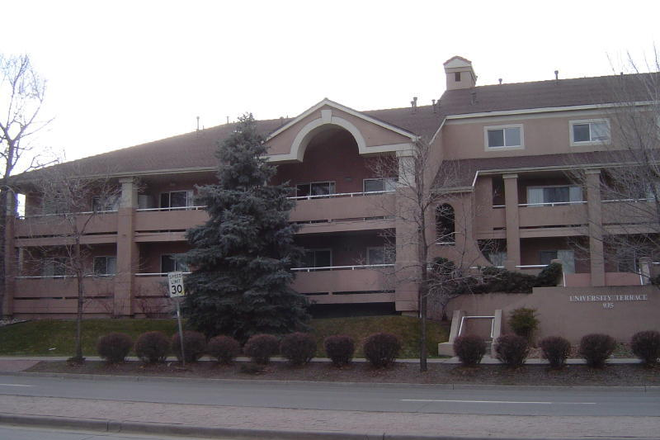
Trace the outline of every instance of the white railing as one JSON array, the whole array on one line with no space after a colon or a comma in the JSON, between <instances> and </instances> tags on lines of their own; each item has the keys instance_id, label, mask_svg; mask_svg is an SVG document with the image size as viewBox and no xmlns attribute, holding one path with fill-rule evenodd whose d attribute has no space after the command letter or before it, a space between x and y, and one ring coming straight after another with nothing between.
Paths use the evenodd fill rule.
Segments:
<instances>
[{"instance_id":1,"label":"white railing","mask_svg":"<svg viewBox=\"0 0 660 440\"><path fill-rule=\"evenodd\" d=\"M73 279L77 277L74 275L49 275L45 276L16 276L15 279ZM101 278L106 277L104 278L112 277L116 276L116 274L86 274L82 276L85 278Z\"/></svg>"},{"instance_id":2,"label":"white railing","mask_svg":"<svg viewBox=\"0 0 660 440\"><path fill-rule=\"evenodd\" d=\"M78 215L104 214L113 213L117 213L119 210L105 210L101 211L94 211L72 212L63 213L41 214L32 214L28 215L18 216L19 219L26 219L48 217L60 217L73 214Z\"/></svg>"},{"instance_id":3,"label":"white railing","mask_svg":"<svg viewBox=\"0 0 660 440\"><path fill-rule=\"evenodd\" d=\"M550 207L566 205L574 205L585 204L587 203L586 199L581 201L575 201L553 202L548 202L530 203L518 204L518 207L539 207L550 206ZM492 205L492 209L504 209L507 205Z\"/></svg>"},{"instance_id":4,"label":"white railing","mask_svg":"<svg viewBox=\"0 0 660 440\"><path fill-rule=\"evenodd\" d=\"M604 199L603 198L602 203L615 203L620 202L620 203L641 202L649 202L655 200L652 198L641 198L639 199Z\"/></svg>"},{"instance_id":5,"label":"white railing","mask_svg":"<svg viewBox=\"0 0 660 440\"><path fill-rule=\"evenodd\" d=\"M196 205L194 206L172 207L150 208L141 208L137 209L137 212L142 212L163 211L180 211L197 210L201 210L206 209L206 205Z\"/></svg>"},{"instance_id":6,"label":"white railing","mask_svg":"<svg viewBox=\"0 0 660 440\"><path fill-rule=\"evenodd\" d=\"M393 190L385 190L383 191L354 192L350 193L338 193L315 195L288 197L288 199L293 200L308 200L325 198L348 197L357 197L369 195L374 195L390 193L396 192Z\"/></svg>"},{"instance_id":7,"label":"white railing","mask_svg":"<svg viewBox=\"0 0 660 440\"><path fill-rule=\"evenodd\" d=\"M303 267L293 268L290 270L297 272L306 272L325 271L348 270L354 270L369 269L394 267L394 264L374 264L370 265L362 265L340 266L333 266L311 267Z\"/></svg>"},{"instance_id":8,"label":"white railing","mask_svg":"<svg viewBox=\"0 0 660 440\"><path fill-rule=\"evenodd\" d=\"M548 266L543 264L538 264L536 265L516 265L515 267L519 269L531 269L544 268Z\"/></svg>"},{"instance_id":9,"label":"white railing","mask_svg":"<svg viewBox=\"0 0 660 440\"><path fill-rule=\"evenodd\" d=\"M518 204L519 207L538 207L551 206L549 207L568 205L576 205L585 204L588 202L584 200L580 201L570 201L556 202L552 202L532 203Z\"/></svg>"},{"instance_id":10,"label":"white railing","mask_svg":"<svg viewBox=\"0 0 660 440\"><path fill-rule=\"evenodd\" d=\"M168 273L135 273L135 276L144 277L167 277L168 275ZM187 275L191 273L191 272L187 271L189 272L181 272L185 275Z\"/></svg>"}]
</instances>

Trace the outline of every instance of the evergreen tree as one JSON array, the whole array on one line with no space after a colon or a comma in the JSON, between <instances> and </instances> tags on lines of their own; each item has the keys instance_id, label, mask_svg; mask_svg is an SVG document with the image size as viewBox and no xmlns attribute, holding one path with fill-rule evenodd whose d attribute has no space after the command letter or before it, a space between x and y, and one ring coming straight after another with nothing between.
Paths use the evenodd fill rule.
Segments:
<instances>
[{"instance_id":1,"label":"evergreen tree","mask_svg":"<svg viewBox=\"0 0 660 440\"><path fill-rule=\"evenodd\" d=\"M302 250L293 243L297 226L289 223L289 214L295 203L287 199L288 189L284 185L273 186L268 183L277 170L264 159L267 152L263 136L258 135L252 114L241 117L234 132L221 145L216 155L219 160L218 173L219 184L200 187L198 200L205 205L210 218L205 224L188 230L187 238L192 247L185 257L185 261L194 271L185 278L187 294L184 306L190 325L208 336L223 334L244 341L252 335L260 333L283 334L302 329L309 318L306 312L307 298L288 287L294 277L290 269L300 261Z\"/></svg>"}]
</instances>

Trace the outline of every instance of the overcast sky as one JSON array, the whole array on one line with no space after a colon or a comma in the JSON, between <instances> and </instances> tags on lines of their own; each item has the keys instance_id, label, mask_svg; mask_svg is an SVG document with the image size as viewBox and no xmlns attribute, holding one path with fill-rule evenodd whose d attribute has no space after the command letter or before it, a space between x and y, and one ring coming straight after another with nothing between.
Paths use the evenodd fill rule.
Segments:
<instances>
[{"instance_id":1,"label":"overcast sky","mask_svg":"<svg viewBox=\"0 0 660 440\"><path fill-rule=\"evenodd\" d=\"M358 110L408 106L414 95L422 106L439 97L446 88L442 63L456 54L472 60L480 85L495 84L501 77L505 83L551 79L557 69L561 78L605 75L624 70L628 51L642 64L660 41L660 1L466 1L340 1L110 1L3 1L0 51L6 54L28 53L48 85L45 114L56 118L40 136L39 144L65 151L68 160L193 131L199 115L203 127L215 126L249 111L259 120L297 115L326 97Z\"/></svg>"}]
</instances>

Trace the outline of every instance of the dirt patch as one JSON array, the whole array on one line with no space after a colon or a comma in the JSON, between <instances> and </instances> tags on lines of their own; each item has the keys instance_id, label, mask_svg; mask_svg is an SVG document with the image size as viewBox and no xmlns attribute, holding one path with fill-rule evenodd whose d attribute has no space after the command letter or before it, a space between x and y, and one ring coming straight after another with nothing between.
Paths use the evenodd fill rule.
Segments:
<instances>
[{"instance_id":1,"label":"dirt patch","mask_svg":"<svg viewBox=\"0 0 660 440\"><path fill-rule=\"evenodd\" d=\"M592 369L582 365L570 365L561 370L552 370L542 365L529 365L513 370L500 365L483 365L473 368L444 364L429 364L428 372L420 373L418 364L398 363L387 369L375 369L365 363L355 363L339 368L327 363L313 362L303 367L295 367L283 362L275 362L254 371L247 362L237 362L231 365L221 365L208 361L190 364L183 368L176 362L146 366L139 362L128 362L112 365L97 361L89 361L81 366L69 365L65 362L43 361L26 371L39 372L167 377L254 380L277 380L390 383L437 384L528 385L533 386L572 386L587 385L610 386L660 386L660 367L648 368L641 365L609 365L603 369Z\"/></svg>"}]
</instances>

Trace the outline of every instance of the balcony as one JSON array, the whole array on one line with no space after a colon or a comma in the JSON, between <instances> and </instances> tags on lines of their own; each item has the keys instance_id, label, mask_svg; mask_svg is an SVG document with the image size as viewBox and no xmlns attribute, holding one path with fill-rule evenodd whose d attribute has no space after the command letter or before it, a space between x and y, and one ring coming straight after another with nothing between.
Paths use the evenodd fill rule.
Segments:
<instances>
[{"instance_id":1,"label":"balcony","mask_svg":"<svg viewBox=\"0 0 660 440\"><path fill-rule=\"evenodd\" d=\"M75 278L66 276L43 277L39 276L24 276L15 278L15 286L13 298L13 309L15 314L45 314L56 315L75 314L77 309L77 284ZM83 280L85 294L84 313L89 314L111 314L113 310L114 280L113 276L87 277Z\"/></svg>"},{"instance_id":2,"label":"balcony","mask_svg":"<svg viewBox=\"0 0 660 440\"><path fill-rule=\"evenodd\" d=\"M183 231L203 223L209 218L206 212L204 206L187 206L189 207L165 208L159 208L137 209L135 217L135 221L136 241L169 241L173 238L168 234L162 232ZM183 234L178 233L176 239L183 240Z\"/></svg>"},{"instance_id":3,"label":"balcony","mask_svg":"<svg viewBox=\"0 0 660 440\"><path fill-rule=\"evenodd\" d=\"M308 295L313 302L323 304L382 302L390 302L394 301L395 280L393 279L394 269L392 264L379 264L375 265L337 266L298 268L291 269L297 274L291 288L301 293Z\"/></svg>"},{"instance_id":4,"label":"balcony","mask_svg":"<svg viewBox=\"0 0 660 440\"><path fill-rule=\"evenodd\" d=\"M48 239L58 241L57 236L69 235L73 229L69 219L62 215L54 214L52 215L39 215L16 219L14 226L14 236L21 239L40 241L35 245L48 245ZM75 216L76 225L79 231L84 229L86 235L95 236L86 238L85 244L111 242L116 240L116 236L118 224L118 215L117 211L108 211L100 213L82 212Z\"/></svg>"},{"instance_id":5,"label":"balcony","mask_svg":"<svg viewBox=\"0 0 660 440\"><path fill-rule=\"evenodd\" d=\"M393 218L395 206L395 198L394 191L344 193L314 196L292 197L291 199L296 201L296 205L291 214L291 221L301 224L301 233L318 232L333 232L345 230L362 230L388 228L393 227Z\"/></svg>"}]
</instances>

